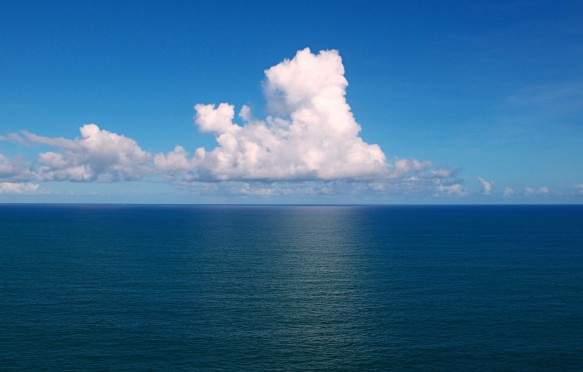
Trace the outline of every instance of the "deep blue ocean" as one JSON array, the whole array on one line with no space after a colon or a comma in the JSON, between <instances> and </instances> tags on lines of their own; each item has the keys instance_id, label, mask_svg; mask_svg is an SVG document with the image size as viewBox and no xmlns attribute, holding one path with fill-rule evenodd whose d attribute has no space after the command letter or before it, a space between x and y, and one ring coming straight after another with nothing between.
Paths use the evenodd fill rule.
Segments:
<instances>
[{"instance_id":1,"label":"deep blue ocean","mask_svg":"<svg viewBox=\"0 0 583 372\"><path fill-rule=\"evenodd\" d=\"M583 370L583 206L133 206L111 205L0 205L0 370L262 370L408 370Z\"/></svg>"}]
</instances>

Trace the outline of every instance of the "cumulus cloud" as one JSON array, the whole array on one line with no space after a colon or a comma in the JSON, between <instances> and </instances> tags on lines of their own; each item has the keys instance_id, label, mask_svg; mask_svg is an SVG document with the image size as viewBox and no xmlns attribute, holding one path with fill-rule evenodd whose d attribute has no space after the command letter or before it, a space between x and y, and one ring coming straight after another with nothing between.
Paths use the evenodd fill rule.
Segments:
<instances>
[{"instance_id":1,"label":"cumulus cloud","mask_svg":"<svg viewBox=\"0 0 583 372\"><path fill-rule=\"evenodd\" d=\"M152 155L141 148L135 140L100 128L94 124L83 125L80 129L80 137L73 139L41 136L27 131L0 136L0 140L46 146L51 150L39 154L34 165L16 164L14 160L0 157L0 181L115 181L144 179L171 182L178 188L190 190L219 191L240 195L294 195L308 192L319 195L350 190L388 194L401 193L423 193L460 196L468 194L460 180L453 180L456 171L427 161L393 158L390 162L378 145L365 142L360 136L361 126L357 122L346 99L347 82L342 60L337 51L331 50L313 53L307 48L300 51L290 60L285 60L265 71L264 90L268 115L263 118L256 118L249 107L244 105L236 112L235 106L227 103L195 105L194 124L200 131L215 136L217 146L208 150L200 146L194 152L187 150L188 146L177 145L172 151ZM484 187L485 193L490 193L492 182L483 181L491 186Z\"/></svg>"},{"instance_id":2,"label":"cumulus cloud","mask_svg":"<svg viewBox=\"0 0 583 372\"><path fill-rule=\"evenodd\" d=\"M31 144L43 144L57 149L58 150L40 153L38 157L39 165L35 171L36 179L44 181L92 181L101 178L108 181L133 180L141 178L146 171L151 157L148 153L141 149L134 140L121 135L103 130L94 124L85 124L80 129L81 136L73 140L40 136L23 130L19 136L21 140Z\"/></svg>"},{"instance_id":3,"label":"cumulus cloud","mask_svg":"<svg viewBox=\"0 0 583 372\"><path fill-rule=\"evenodd\" d=\"M156 169L164 174L173 175L190 170L195 166L193 159L189 159L189 153L181 146L177 145L172 152L165 154L159 153L154 156L154 162Z\"/></svg>"},{"instance_id":4,"label":"cumulus cloud","mask_svg":"<svg viewBox=\"0 0 583 372\"><path fill-rule=\"evenodd\" d=\"M482 194L485 195L490 195L493 188L493 182L489 181L487 181L484 179L480 177L478 177L478 180L482 188Z\"/></svg>"},{"instance_id":5,"label":"cumulus cloud","mask_svg":"<svg viewBox=\"0 0 583 372\"><path fill-rule=\"evenodd\" d=\"M20 159L8 158L0 153L0 180L7 181L25 181L30 179L33 177L32 166L28 163Z\"/></svg>"},{"instance_id":6,"label":"cumulus cloud","mask_svg":"<svg viewBox=\"0 0 583 372\"><path fill-rule=\"evenodd\" d=\"M341 58L336 51L323 51L314 55L308 48L298 52L293 59L284 61L265 71L266 79L264 83L267 105L271 114L264 120L254 119L249 108L244 105L239 114L243 125L235 124L235 106L225 103L217 105L199 104L195 106L196 115L194 121L200 131L215 134L218 146L209 152L199 147L193 160L200 179L231 180L326 180L381 177L389 175L389 167L384 153L378 145L365 143L359 135L361 128L354 118L345 96L348 83L344 76L344 68ZM405 169L395 164L395 171L401 172L423 168L418 164L407 164Z\"/></svg>"},{"instance_id":7,"label":"cumulus cloud","mask_svg":"<svg viewBox=\"0 0 583 372\"><path fill-rule=\"evenodd\" d=\"M346 100L346 88L348 83L344 75L342 60L337 51L331 50L314 54L307 48L300 51L290 60L286 60L265 71L264 89L269 115L264 119L256 119L248 106L243 105L237 116L241 124L235 122L236 112L235 107L229 103L195 105L194 123L201 132L214 135L218 145L213 149L198 148L192 155L181 146L177 146L171 153L154 155L155 168L165 175L177 178L184 172L184 180L195 182L215 181L268 182L295 182L353 180L368 181L382 181L394 187L398 180L406 180L407 185L415 180L442 179L452 177L455 172L445 167L436 166L430 162L413 159L399 159L389 162L379 145L366 143L359 135L362 128L356 121Z\"/></svg>"},{"instance_id":8,"label":"cumulus cloud","mask_svg":"<svg viewBox=\"0 0 583 372\"><path fill-rule=\"evenodd\" d=\"M32 183L26 183L4 182L0 182L0 194L24 194L33 193L39 189L39 185Z\"/></svg>"}]
</instances>

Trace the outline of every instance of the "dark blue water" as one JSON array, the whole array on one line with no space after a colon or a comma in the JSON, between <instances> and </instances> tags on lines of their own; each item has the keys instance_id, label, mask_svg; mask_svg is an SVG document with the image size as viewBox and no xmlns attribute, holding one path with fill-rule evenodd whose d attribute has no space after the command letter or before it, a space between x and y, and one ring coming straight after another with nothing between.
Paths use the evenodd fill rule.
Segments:
<instances>
[{"instance_id":1,"label":"dark blue water","mask_svg":"<svg viewBox=\"0 0 583 372\"><path fill-rule=\"evenodd\" d=\"M0 370L111 369L120 370L277 369L385 369L583 370L583 206L337 207L301 206L26 206L0 205Z\"/></svg>"}]
</instances>

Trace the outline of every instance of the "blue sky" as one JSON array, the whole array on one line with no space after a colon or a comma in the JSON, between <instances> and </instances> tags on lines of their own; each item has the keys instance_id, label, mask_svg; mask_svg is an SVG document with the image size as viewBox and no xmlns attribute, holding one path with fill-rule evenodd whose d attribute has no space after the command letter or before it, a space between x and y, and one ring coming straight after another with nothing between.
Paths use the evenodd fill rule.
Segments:
<instances>
[{"instance_id":1,"label":"blue sky","mask_svg":"<svg viewBox=\"0 0 583 372\"><path fill-rule=\"evenodd\" d=\"M336 2L332 1L280 2L221 1L199 2L19 1L4 5L0 17L0 202L260 203L583 203L583 2L513 1ZM231 113L218 110L221 102L233 104L235 132L227 134L238 146L235 150L216 141L227 130L210 121ZM333 134L341 125L323 112L341 112L348 106L358 125L346 117L347 134ZM332 106L313 106L327 88L339 93ZM253 114L247 121L237 116L244 104ZM291 128L305 128L293 143L288 138ZM192 108L197 104L216 104L204 114ZM319 119L308 121L296 119L305 110ZM302 81L289 81L286 74L297 75L306 72ZM88 148L84 139L99 139L95 148ZM275 102L281 98L285 107L274 111ZM79 129L89 123L99 127L87 127L85 138ZM269 80L264 71L278 65ZM249 149L259 146L261 151L256 157ZM377 159L376 144L386 159ZM309 85L322 77L325 85ZM271 146L261 132L273 136ZM282 124L286 135L274 130ZM291 99L300 92L302 102ZM195 152L204 147L205 156ZM174 152L178 144L184 152Z\"/></svg>"}]
</instances>

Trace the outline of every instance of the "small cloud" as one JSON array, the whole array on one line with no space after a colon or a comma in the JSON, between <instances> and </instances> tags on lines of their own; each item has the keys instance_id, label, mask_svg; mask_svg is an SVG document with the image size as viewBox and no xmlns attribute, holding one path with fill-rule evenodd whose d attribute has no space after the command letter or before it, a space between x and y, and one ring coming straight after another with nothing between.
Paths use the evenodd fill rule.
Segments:
<instances>
[{"instance_id":1,"label":"small cloud","mask_svg":"<svg viewBox=\"0 0 583 372\"><path fill-rule=\"evenodd\" d=\"M487 181L484 179L480 177L478 177L478 180L482 188L482 194L485 195L490 195L493 188L493 182L489 181Z\"/></svg>"},{"instance_id":2,"label":"small cloud","mask_svg":"<svg viewBox=\"0 0 583 372\"><path fill-rule=\"evenodd\" d=\"M503 197L509 198L513 196L514 194L514 190L510 187L505 187L505 189L503 191Z\"/></svg>"},{"instance_id":3,"label":"small cloud","mask_svg":"<svg viewBox=\"0 0 583 372\"><path fill-rule=\"evenodd\" d=\"M4 182L0 182L0 194L30 194L36 192L39 188L39 184L29 183L24 183Z\"/></svg>"},{"instance_id":4,"label":"small cloud","mask_svg":"<svg viewBox=\"0 0 583 372\"><path fill-rule=\"evenodd\" d=\"M577 184L579 185L575 185L575 189L579 192L577 193L583 194L583 184Z\"/></svg>"},{"instance_id":5,"label":"small cloud","mask_svg":"<svg viewBox=\"0 0 583 372\"><path fill-rule=\"evenodd\" d=\"M537 189L529 187L525 187L524 191L527 196L541 195L545 195L549 193L550 191L548 187L544 186Z\"/></svg>"},{"instance_id":6,"label":"small cloud","mask_svg":"<svg viewBox=\"0 0 583 372\"><path fill-rule=\"evenodd\" d=\"M435 196L463 196L467 195L467 191L464 185L458 182L449 184L442 184L441 182L437 182L436 191Z\"/></svg>"},{"instance_id":7,"label":"small cloud","mask_svg":"<svg viewBox=\"0 0 583 372\"><path fill-rule=\"evenodd\" d=\"M256 184L244 183L242 183L239 192L244 195L265 196L271 196L275 194L276 192L276 188L272 187L261 187Z\"/></svg>"}]
</instances>

